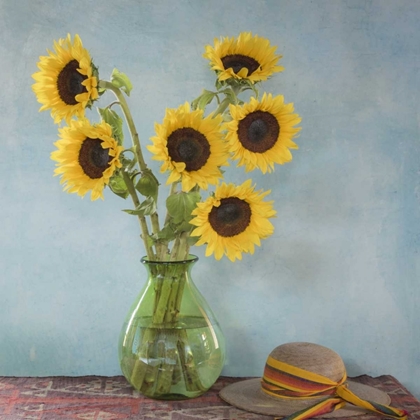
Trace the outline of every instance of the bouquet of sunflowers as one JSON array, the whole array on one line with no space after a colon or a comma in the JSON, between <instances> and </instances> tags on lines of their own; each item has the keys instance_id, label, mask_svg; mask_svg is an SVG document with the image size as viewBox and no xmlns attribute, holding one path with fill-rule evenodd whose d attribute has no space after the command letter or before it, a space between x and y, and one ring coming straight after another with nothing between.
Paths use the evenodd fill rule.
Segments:
<instances>
[{"instance_id":1,"label":"bouquet of sunflowers","mask_svg":"<svg viewBox=\"0 0 420 420\"><path fill-rule=\"evenodd\" d=\"M50 110L55 123L66 122L59 130L59 138L51 155L56 164L55 175L60 176L65 191L83 196L90 192L92 201L103 197L103 191L107 187L118 196L132 201L132 208L123 210L138 219L146 256L149 261L179 261L187 259L192 245L206 245L206 256L213 255L218 260L226 256L232 261L242 258L242 253L254 253L255 246L272 234L274 229L269 219L276 215L272 201L264 200L270 191L257 190L251 179L247 179L240 185L224 182L226 175L222 168L229 165L229 160L239 166L244 166L246 171L260 170L264 174L273 170L275 164L284 164L292 159L291 149L298 149L293 139L299 131L300 117L296 114L292 103L285 103L283 96L259 92L259 84L284 68L277 64L281 58L267 39L248 33L242 33L236 38L214 39L214 45L206 46L204 54L216 76L214 90L205 90L190 103L186 102L175 109L167 109L163 121L155 124L155 134L146 145L140 140L127 99L131 92L132 85L127 75L114 68L109 81L99 78L98 70L78 35L54 42L54 50L40 58L33 88L42 110ZM164 320L174 322L180 308L170 306L171 293L156 284L156 293L161 301L156 303L152 324L159 325ZM161 219L158 214L159 180L147 164L143 153L146 147L154 159L161 162L160 172L167 175L166 184L170 186L166 202L166 215ZM115 97L109 104L98 109L100 122L91 122L86 118L85 109L94 107L110 91ZM240 94L247 91L252 95L245 103ZM123 139L125 130L129 132L130 140ZM153 340L153 334L149 329L148 340ZM145 387L145 383L139 383L137 389ZM212 104L210 113L205 111Z\"/></svg>"}]
</instances>

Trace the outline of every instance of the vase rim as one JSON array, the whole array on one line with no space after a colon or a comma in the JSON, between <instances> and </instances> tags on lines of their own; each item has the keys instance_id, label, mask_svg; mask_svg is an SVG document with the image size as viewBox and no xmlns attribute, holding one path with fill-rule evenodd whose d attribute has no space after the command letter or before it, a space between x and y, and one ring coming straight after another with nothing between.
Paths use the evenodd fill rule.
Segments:
<instances>
[{"instance_id":1,"label":"vase rim","mask_svg":"<svg viewBox=\"0 0 420 420\"><path fill-rule=\"evenodd\" d=\"M141 263L143 264L156 265L177 265L194 263L198 261L199 259L196 255L190 254L187 259L183 260L168 261L154 260L150 260L145 256L141 258Z\"/></svg>"}]
</instances>

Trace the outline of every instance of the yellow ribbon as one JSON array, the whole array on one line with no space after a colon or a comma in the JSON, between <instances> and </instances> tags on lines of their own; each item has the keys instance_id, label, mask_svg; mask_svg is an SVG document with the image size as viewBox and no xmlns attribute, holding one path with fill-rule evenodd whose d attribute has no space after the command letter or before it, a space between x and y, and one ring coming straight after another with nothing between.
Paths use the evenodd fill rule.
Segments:
<instances>
[{"instance_id":1,"label":"yellow ribbon","mask_svg":"<svg viewBox=\"0 0 420 420\"><path fill-rule=\"evenodd\" d=\"M389 417L403 420L407 419L408 412L384 405L361 399L348 389L346 382L347 376L346 371L342 379L337 382L318 374L279 361L269 356L266 365L261 383L262 390L266 393L277 398L299 399L318 398L324 395L326 398L310 407L304 409L282 419L285 420L303 420L340 409L348 402L354 405L380 414Z\"/></svg>"}]
</instances>

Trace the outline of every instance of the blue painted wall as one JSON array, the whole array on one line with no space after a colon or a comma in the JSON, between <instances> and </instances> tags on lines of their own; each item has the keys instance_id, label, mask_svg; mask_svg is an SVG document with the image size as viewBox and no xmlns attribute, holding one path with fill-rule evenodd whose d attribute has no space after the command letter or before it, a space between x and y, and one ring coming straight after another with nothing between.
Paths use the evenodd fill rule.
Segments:
<instances>
[{"instance_id":1,"label":"blue painted wall","mask_svg":"<svg viewBox=\"0 0 420 420\"><path fill-rule=\"evenodd\" d=\"M392 374L420 398L420 259L419 106L420 70L420 4L417 0L221 1L104 0L100 1L0 0L1 99L0 208L0 375L118 375L117 346L120 325L142 282L143 269L138 260L143 253L135 219L119 211L127 205L108 191L104 203L63 193L57 178L52 177L54 163L48 159L57 133L48 113L38 114L39 106L30 88L38 57L68 32L80 34L105 79L115 66L129 75L135 87L130 100L143 142L153 135L153 123L163 118L165 107L174 107L197 96L203 87L211 88L214 78L202 56L204 46L220 35L236 36L240 31L251 31L269 39L277 46L286 70L266 83L264 89L284 96L304 118L293 162L277 169L271 176L252 175L257 185L272 189L278 212L274 233L254 255L235 263L205 258L201 247L195 251L202 259L193 271L196 282L220 320L227 339L228 357L224 375L260 375L268 352L279 344L291 341L312 341L331 347L342 355L350 374ZM229 171L230 181L243 181L245 173Z\"/></svg>"}]
</instances>

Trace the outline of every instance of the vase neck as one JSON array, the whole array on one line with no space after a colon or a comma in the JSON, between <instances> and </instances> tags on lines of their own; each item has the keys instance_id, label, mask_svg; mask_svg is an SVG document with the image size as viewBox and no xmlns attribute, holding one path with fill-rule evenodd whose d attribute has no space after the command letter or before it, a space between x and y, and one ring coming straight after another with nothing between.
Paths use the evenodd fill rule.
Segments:
<instances>
[{"instance_id":1,"label":"vase neck","mask_svg":"<svg viewBox=\"0 0 420 420\"><path fill-rule=\"evenodd\" d=\"M149 276L149 280L153 280L154 278L162 280L176 280L180 281L188 279L190 277L190 273L193 266L198 260L198 257L190 256L190 258L186 260L178 261L152 261L142 258L141 262L145 267L148 272Z\"/></svg>"},{"instance_id":2,"label":"vase neck","mask_svg":"<svg viewBox=\"0 0 420 420\"><path fill-rule=\"evenodd\" d=\"M187 259L174 261L166 260L150 260L146 257L141 258L141 263L147 266L162 265L167 266L188 265L193 265L197 262L199 258L196 256L191 254Z\"/></svg>"}]
</instances>

